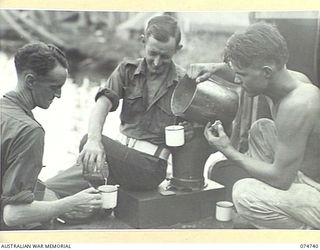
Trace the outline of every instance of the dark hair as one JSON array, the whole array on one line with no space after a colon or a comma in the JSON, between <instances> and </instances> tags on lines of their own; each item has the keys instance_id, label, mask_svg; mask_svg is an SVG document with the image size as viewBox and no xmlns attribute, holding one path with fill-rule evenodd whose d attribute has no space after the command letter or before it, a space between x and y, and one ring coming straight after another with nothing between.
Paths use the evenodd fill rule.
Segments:
<instances>
[{"instance_id":1,"label":"dark hair","mask_svg":"<svg viewBox=\"0 0 320 250\"><path fill-rule=\"evenodd\" d=\"M65 54L58 48L54 45L50 44L46 44L42 42L35 42L27 44L18 50L14 58L17 74L19 74L25 70L32 70L37 74L43 76L47 74L51 70L56 67L57 63L61 64L61 67L68 68L67 60Z\"/></svg>"},{"instance_id":2,"label":"dark hair","mask_svg":"<svg viewBox=\"0 0 320 250\"><path fill-rule=\"evenodd\" d=\"M281 68L288 62L289 54L286 41L275 26L267 23L260 22L255 24L251 25L242 33L236 33L229 38L226 44L224 51L224 61L229 62L231 61L241 68L250 66L254 63L261 62L274 62L279 70Z\"/></svg>"},{"instance_id":3,"label":"dark hair","mask_svg":"<svg viewBox=\"0 0 320 250\"><path fill-rule=\"evenodd\" d=\"M176 45L178 46L181 40L181 32L176 19L168 15L159 15L161 16L156 16L150 19L145 30L145 34L146 38L150 37L151 35L157 40L163 42L168 42L170 37L174 37L176 40Z\"/></svg>"}]
</instances>

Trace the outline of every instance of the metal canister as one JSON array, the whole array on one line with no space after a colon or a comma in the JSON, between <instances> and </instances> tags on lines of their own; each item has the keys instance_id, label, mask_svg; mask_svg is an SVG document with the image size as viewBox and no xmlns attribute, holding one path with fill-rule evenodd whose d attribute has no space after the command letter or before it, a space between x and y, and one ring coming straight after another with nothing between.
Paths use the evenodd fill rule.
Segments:
<instances>
[{"instance_id":1,"label":"metal canister","mask_svg":"<svg viewBox=\"0 0 320 250\"><path fill-rule=\"evenodd\" d=\"M195 81L187 76L185 76L175 88L171 101L171 108L173 113L177 116L183 117L187 120L194 121L204 125L209 121L213 122L216 120L221 120L224 125L230 124L233 120L237 112L239 99L237 92L240 86L226 81L221 78L214 76L209 80L196 84Z\"/></svg>"},{"instance_id":2,"label":"metal canister","mask_svg":"<svg viewBox=\"0 0 320 250\"><path fill-rule=\"evenodd\" d=\"M203 173L205 163L211 153L217 150L210 147L203 134L204 125L209 121L213 122L219 119L225 127L229 127L235 117L238 106L238 97L237 90L240 86L224 81L223 79L216 77L207 81L197 84L191 79L186 76L179 83L174 90L171 102L172 112L176 115L190 121L196 122L202 125L195 130L194 136L191 141L180 147L172 148L172 177L169 185L178 189L197 190L204 188L205 182Z\"/></svg>"}]
</instances>

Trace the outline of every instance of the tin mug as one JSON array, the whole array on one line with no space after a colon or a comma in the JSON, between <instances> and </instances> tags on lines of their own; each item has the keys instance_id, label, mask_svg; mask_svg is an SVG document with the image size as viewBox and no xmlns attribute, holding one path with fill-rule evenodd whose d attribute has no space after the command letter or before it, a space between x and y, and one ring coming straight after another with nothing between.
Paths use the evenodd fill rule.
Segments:
<instances>
[{"instance_id":1,"label":"tin mug","mask_svg":"<svg viewBox=\"0 0 320 250\"><path fill-rule=\"evenodd\" d=\"M165 128L165 137L166 145L172 147L178 147L184 145L185 141L184 134L184 127L180 125L170 125Z\"/></svg>"},{"instance_id":2,"label":"tin mug","mask_svg":"<svg viewBox=\"0 0 320 250\"><path fill-rule=\"evenodd\" d=\"M220 201L216 203L216 219L219 221L225 221L223 222L230 221L232 218L233 203L228 201Z\"/></svg>"},{"instance_id":3,"label":"tin mug","mask_svg":"<svg viewBox=\"0 0 320 250\"><path fill-rule=\"evenodd\" d=\"M100 192L102 196L102 208L107 209L111 209L116 207L117 205L118 187L117 185L101 185L103 186L99 186L98 189Z\"/></svg>"}]
</instances>

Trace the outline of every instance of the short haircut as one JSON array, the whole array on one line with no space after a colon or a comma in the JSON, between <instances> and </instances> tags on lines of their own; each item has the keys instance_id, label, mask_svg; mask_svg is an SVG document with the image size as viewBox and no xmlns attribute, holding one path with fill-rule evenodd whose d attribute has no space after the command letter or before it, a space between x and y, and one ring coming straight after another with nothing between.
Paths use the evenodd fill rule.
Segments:
<instances>
[{"instance_id":1,"label":"short haircut","mask_svg":"<svg viewBox=\"0 0 320 250\"><path fill-rule=\"evenodd\" d=\"M235 63L237 67L244 68L251 66L256 63L264 63L266 62L275 63L277 68L280 69L287 63L289 58L289 54L286 41L275 26L273 25L261 22L250 25L243 33L236 33L229 38L226 44L224 51L224 62L231 62Z\"/></svg>"},{"instance_id":2,"label":"short haircut","mask_svg":"<svg viewBox=\"0 0 320 250\"><path fill-rule=\"evenodd\" d=\"M147 39L151 36L157 40L163 42L168 42L171 36L172 37L176 39L176 45L178 46L181 40L181 31L179 27L176 19L168 15L159 15L161 16L156 16L150 19L145 30L145 35Z\"/></svg>"},{"instance_id":3,"label":"short haircut","mask_svg":"<svg viewBox=\"0 0 320 250\"><path fill-rule=\"evenodd\" d=\"M17 74L19 74L26 70L31 70L40 76L44 76L54 68L56 67L58 63L63 67L67 69L68 65L67 60L65 55L59 48L54 45L50 44L46 44L42 42L33 42L26 45L19 49L15 55L14 60Z\"/></svg>"}]
</instances>

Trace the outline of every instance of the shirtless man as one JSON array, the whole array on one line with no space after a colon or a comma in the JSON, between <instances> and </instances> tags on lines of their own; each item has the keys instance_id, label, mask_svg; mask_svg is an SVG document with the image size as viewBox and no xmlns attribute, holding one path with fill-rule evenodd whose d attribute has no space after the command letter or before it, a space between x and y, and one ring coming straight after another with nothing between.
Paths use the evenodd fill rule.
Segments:
<instances>
[{"instance_id":1,"label":"shirtless man","mask_svg":"<svg viewBox=\"0 0 320 250\"><path fill-rule=\"evenodd\" d=\"M225 47L224 55L225 61L235 73L235 81L240 83L249 96L265 95L271 98L275 108L274 121L267 119L258 120L252 126L249 137L249 150L248 155L243 154L234 149L224 131L223 125L218 123L207 125L204 132L209 144L215 147L239 167L247 171L252 178L241 179L233 186L233 200L238 214L258 228L311 229L320 227L320 90L314 85L305 83L297 79L286 67L288 59L288 50L285 40L274 26L262 23L250 25L243 33L236 33L228 41ZM214 64L206 69L206 73L215 73L213 72L223 64Z\"/></svg>"}]
</instances>

